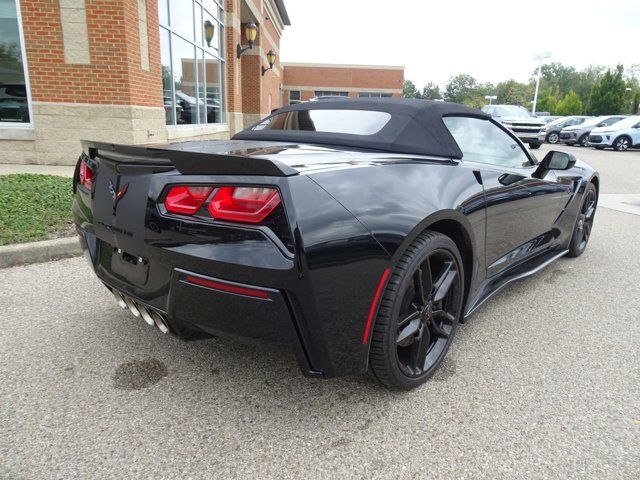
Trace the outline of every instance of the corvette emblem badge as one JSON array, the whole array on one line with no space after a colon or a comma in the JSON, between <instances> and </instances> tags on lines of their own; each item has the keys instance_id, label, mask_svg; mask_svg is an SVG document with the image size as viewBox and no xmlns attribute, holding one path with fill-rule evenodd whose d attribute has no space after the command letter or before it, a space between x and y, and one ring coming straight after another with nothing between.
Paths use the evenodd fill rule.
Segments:
<instances>
[{"instance_id":1,"label":"corvette emblem badge","mask_svg":"<svg viewBox=\"0 0 640 480\"><path fill-rule=\"evenodd\" d=\"M118 186L113 184L113 182L109 179L109 192L112 198L113 202L113 211L115 215L115 213L118 203L121 199L126 193L128 189L129 183L126 184L122 187L118 189Z\"/></svg>"}]
</instances>

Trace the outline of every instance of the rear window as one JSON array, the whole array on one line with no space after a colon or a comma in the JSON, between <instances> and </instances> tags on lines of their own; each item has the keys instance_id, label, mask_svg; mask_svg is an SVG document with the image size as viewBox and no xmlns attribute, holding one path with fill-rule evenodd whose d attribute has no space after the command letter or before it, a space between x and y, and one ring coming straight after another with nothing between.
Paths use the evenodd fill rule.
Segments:
<instances>
[{"instance_id":1,"label":"rear window","mask_svg":"<svg viewBox=\"0 0 640 480\"><path fill-rule=\"evenodd\" d=\"M349 110L311 109L278 113L266 119L252 128L252 130L312 131L330 133L360 135L372 135L378 133L390 120L391 114L384 112L361 110Z\"/></svg>"}]
</instances>

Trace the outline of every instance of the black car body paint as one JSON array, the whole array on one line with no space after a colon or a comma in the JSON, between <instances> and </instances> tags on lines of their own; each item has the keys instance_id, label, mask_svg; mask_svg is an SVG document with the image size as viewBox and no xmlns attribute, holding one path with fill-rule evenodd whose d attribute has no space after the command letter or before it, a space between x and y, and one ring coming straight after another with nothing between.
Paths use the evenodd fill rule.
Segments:
<instances>
[{"instance_id":1,"label":"black car body paint","mask_svg":"<svg viewBox=\"0 0 640 480\"><path fill-rule=\"evenodd\" d=\"M390 152L347 146L318 145L280 140L245 139L222 142L201 142L178 146L136 147L85 142L82 159L93 166L95 175L91 189L76 185L73 207L78 233L97 276L108 286L166 316L170 330L179 335L188 330L292 346L302 371L310 375L332 376L366 371L369 346L362 338L374 294L386 269L391 269L405 248L426 228L453 233L465 260L465 313L469 313L511 279L519 278L567 250L586 184L599 181L594 170L580 162L567 171L549 171L536 179L537 165L516 170L452 158ZM170 214L162 205L168 188L175 184L265 186L278 189L283 203L258 226L219 221L202 215L192 217ZM190 276L230 285L237 289L265 291L266 299L206 287L189 281ZM115 209L109 185L129 185Z\"/></svg>"}]
</instances>

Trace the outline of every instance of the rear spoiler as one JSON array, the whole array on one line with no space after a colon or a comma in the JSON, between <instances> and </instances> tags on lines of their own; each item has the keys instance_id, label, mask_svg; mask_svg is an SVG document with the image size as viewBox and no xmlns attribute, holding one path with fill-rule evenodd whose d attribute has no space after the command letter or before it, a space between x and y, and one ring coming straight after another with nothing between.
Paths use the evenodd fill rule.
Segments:
<instances>
[{"instance_id":1,"label":"rear spoiler","mask_svg":"<svg viewBox=\"0 0 640 480\"><path fill-rule=\"evenodd\" d=\"M180 144L172 144L153 146L137 146L88 141L82 141L83 152L90 158L98 158L113 162L118 170L122 167L135 166L153 166L169 168L175 167L180 173L187 175L251 175L285 177L299 174L298 170L294 169L283 163L272 159L256 156L233 155L225 153L212 153L180 149Z\"/></svg>"}]
</instances>

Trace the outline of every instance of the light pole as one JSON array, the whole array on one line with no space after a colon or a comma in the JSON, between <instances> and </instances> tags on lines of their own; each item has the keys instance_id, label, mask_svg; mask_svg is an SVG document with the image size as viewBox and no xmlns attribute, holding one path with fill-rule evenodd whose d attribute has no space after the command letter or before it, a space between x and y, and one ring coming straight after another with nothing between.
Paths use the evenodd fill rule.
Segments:
<instances>
[{"instance_id":1,"label":"light pole","mask_svg":"<svg viewBox=\"0 0 640 480\"><path fill-rule=\"evenodd\" d=\"M545 51L533 56L534 60L539 60L538 72L537 73L536 84L534 98L533 102L532 113L535 114L536 110L540 79L541 75L541 67L545 58L551 58L551 51Z\"/></svg>"},{"instance_id":2,"label":"light pole","mask_svg":"<svg viewBox=\"0 0 640 480\"><path fill-rule=\"evenodd\" d=\"M489 100L491 106L492 103L492 100L496 100L497 98L497 96L493 95L485 95L485 97L484 98Z\"/></svg>"}]
</instances>

